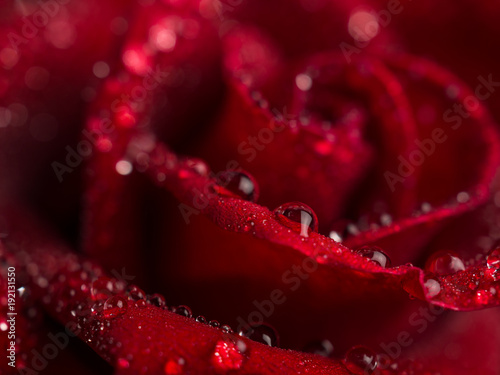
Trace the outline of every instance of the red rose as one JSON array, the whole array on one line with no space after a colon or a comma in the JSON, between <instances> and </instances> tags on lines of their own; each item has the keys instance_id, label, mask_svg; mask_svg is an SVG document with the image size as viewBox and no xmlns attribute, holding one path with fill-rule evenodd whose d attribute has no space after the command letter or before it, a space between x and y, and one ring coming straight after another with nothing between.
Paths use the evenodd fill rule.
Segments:
<instances>
[{"instance_id":1,"label":"red rose","mask_svg":"<svg viewBox=\"0 0 500 375\"><path fill-rule=\"evenodd\" d=\"M36 2L13 2L2 6L0 98L1 172L0 252L2 261L2 347L8 354L2 373L38 374L75 373L164 374L499 374L500 253L497 247L500 203L495 176L499 164L497 52L489 47L498 28L494 15L499 6L402 1L338 2L322 0L185 0L118 2L48 0Z\"/></svg>"}]
</instances>

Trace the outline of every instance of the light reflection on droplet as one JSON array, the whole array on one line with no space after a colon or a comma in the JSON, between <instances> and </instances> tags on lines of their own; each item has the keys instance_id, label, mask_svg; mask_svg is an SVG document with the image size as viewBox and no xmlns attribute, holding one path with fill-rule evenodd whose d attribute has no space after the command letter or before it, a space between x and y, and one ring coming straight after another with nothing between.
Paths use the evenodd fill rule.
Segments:
<instances>
[{"instance_id":1,"label":"light reflection on droplet","mask_svg":"<svg viewBox=\"0 0 500 375\"><path fill-rule=\"evenodd\" d=\"M379 32L379 24L377 19L376 14L367 10L360 10L353 13L350 17L348 23L348 31L351 36L355 39L359 41L365 42L370 40L374 38Z\"/></svg>"},{"instance_id":2,"label":"light reflection on droplet","mask_svg":"<svg viewBox=\"0 0 500 375\"><path fill-rule=\"evenodd\" d=\"M125 160L121 160L117 162L115 166L116 171L121 175L129 175L132 171L133 168L131 163L129 161Z\"/></svg>"}]
</instances>

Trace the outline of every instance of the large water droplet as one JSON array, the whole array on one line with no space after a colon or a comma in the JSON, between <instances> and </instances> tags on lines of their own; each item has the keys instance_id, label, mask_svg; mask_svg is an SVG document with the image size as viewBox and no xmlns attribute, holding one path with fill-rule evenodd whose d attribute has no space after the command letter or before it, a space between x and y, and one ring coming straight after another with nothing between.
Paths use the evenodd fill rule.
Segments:
<instances>
[{"instance_id":1,"label":"large water droplet","mask_svg":"<svg viewBox=\"0 0 500 375\"><path fill-rule=\"evenodd\" d=\"M264 323L263 324L251 326L248 331L240 331L239 335L246 337L254 341L262 343L271 346L279 346L279 336L275 328L268 324Z\"/></svg>"},{"instance_id":2,"label":"large water droplet","mask_svg":"<svg viewBox=\"0 0 500 375\"><path fill-rule=\"evenodd\" d=\"M254 178L248 172L226 171L217 175L217 181L218 185L215 188L218 194L230 197L238 197L253 202L257 201L259 193L257 184Z\"/></svg>"},{"instance_id":3,"label":"large water droplet","mask_svg":"<svg viewBox=\"0 0 500 375\"><path fill-rule=\"evenodd\" d=\"M325 339L325 340L311 342L305 346L305 347L303 351L306 352L315 354L320 355L324 357L329 357L333 352L334 348L332 344L329 340Z\"/></svg>"},{"instance_id":4,"label":"large water droplet","mask_svg":"<svg viewBox=\"0 0 500 375\"><path fill-rule=\"evenodd\" d=\"M368 348L361 346L357 346L352 348L346 353L344 361L346 366L353 374L360 375L368 375L373 373L377 367L378 363L376 355L373 351Z\"/></svg>"},{"instance_id":5,"label":"large water droplet","mask_svg":"<svg viewBox=\"0 0 500 375\"><path fill-rule=\"evenodd\" d=\"M274 210L274 213L277 219L284 225L294 230L304 237L308 237L310 231L318 232L318 220L314 211L308 206L299 202L292 202L290 203L285 203Z\"/></svg>"},{"instance_id":6,"label":"large water droplet","mask_svg":"<svg viewBox=\"0 0 500 375\"><path fill-rule=\"evenodd\" d=\"M376 246L371 245L369 246L363 246L357 249L356 252L357 253L382 267L386 268L391 267L391 261L387 254L383 250Z\"/></svg>"},{"instance_id":7,"label":"large water droplet","mask_svg":"<svg viewBox=\"0 0 500 375\"><path fill-rule=\"evenodd\" d=\"M500 280L500 248L496 248L489 252L487 256L487 269L488 267L487 274L494 280Z\"/></svg>"},{"instance_id":8,"label":"large water droplet","mask_svg":"<svg viewBox=\"0 0 500 375\"><path fill-rule=\"evenodd\" d=\"M426 263L425 267L426 271L433 273L440 276L452 274L461 271L465 270L464 264L461 258L456 254L452 252L448 251L438 251L429 257Z\"/></svg>"},{"instance_id":9,"label":"large water droplet","mask_svg":"<svg viewBox=\"0 0 500 375\"><path fill-rule=\"evenodd\" d=\"M103 311L103 316L106 318L114 318L118 316L122 315L126 312L127 308L127 302L125 298L121 296L113 296L107 300L104 304Z\"/></svg>"},{"instance_id":10,"label":"large water droplet","mask_svg":"<svg viewBox=\"0 0 500 375\"><path fill-rule=\"evenodd\" d=\"M231 341L225 340L219 340L216 344L215 349L212 356L212 363L216 370L221 373L226 373L227 371L240 369L243 363L243 356L237 345Z\"/></svg>"}]
</instances>

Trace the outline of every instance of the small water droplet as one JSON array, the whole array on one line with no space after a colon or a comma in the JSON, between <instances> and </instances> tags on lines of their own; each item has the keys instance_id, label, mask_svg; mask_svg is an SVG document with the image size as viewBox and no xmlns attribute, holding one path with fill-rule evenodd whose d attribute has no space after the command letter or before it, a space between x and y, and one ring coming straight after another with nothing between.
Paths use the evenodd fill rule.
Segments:
<instances>
[{"instance_id":1,"label":"small water droplet","mask_svg":"<svg viewBox=\"0 0 500 375\"><path fill-rule=\"evenodd\" d=\"M371 350L363 346L355 346L349 350L346 354L344 359L346 367L354 374L359 375L368 375L373 373L378 366L378 362L375 353Z\"/></svg>"},{"instance_id":2,"label":"small water droplet","mask_svg":"<svg viewBox=\"0 0 500 375\"><path fill-rule=\"evenodd\" d=\"M387 254L381 249L379 247L370 245L371 246L364 246L357 249L356 253L372 261L382 267L386 268L391 267L391 261Z\"/></svg>"},{"instance_id":3,"label":"small water droplet","mask_svg":"<svg viewBox=\"0 0 500 375\"><path fill-rule=\"evenodd\" d=\"M239 335L264 344L275 347L279 346L279 336L275 328L268 324L264 323L259 325L252 325L248 331L240 331Z\"/></svg>"},{"instance_id":4,"label":"small water droplet","mask_svg":"<svg viewBox=\"0 0 500 375\"><path fill-rule=\"evenodd\" d=\"M135 302L135 306L139 308L143 308L147 307L147 303L146 300L142 299L140 299Z\"/></svg>"},{"instance_id":5,"label":"small water droplet","mask_svg":"<svg viewBox=\"0 0 500 375\"><path fill-rule=\"evenodd\" d=\"M122 315L126 312L127 308L127 302L125 298L121 296L113 296L107 300L104 304L103 310L103 314L105 318L114 318L118 316Z\"/></svg>"},{"instance_id":6,"label":"small water droplet","mask_svg":"<svg viewBox=\"0 0 500 375\"><path fill-rule=\"evenodd\" d=\"M146 295L144 291L138 287L134 285L131 285L127 288L128 292L129 298L135 301L143 299L143 301L146 297Z\"/></svg>"},{"instance_id":7,"label":"small water droplet","mask_svg":"<svg viewBox=\"0 0 500 375\"><path fill-rule=\"evenodd\" d=\"M113 283L111 279L107 277L100 277L92 282L90 290L93 301L103 300L108 298L112 295L113 289Z\"/></svg>"},{"instance_id":8,"label":"small water droplet","mask_svg":"<svg viewBox=\"0 0 500 375\"><path fill-rule=\"evenodd\" d=\"M343 239L339 233L335 231L331 231L329 234L329 237L333 239L334 241L339 242L339 243L343 241Z\"/></svg>"},{"instance_id":9,"label":"small water droplet","mask_svg":"<svg viewBox=\"0 0 500 375\"><path fill-rule=\"evenodd\" d=\"M211 320L209 323L210 326L214 328L220 328L220 324L219 322L215 320Z\"/></svg>"},{"instance_id":10,"label":"small water droplet","mask_svg":"<svg viewBox=\"0 0 500 375\"><path fill-rule=\"evenodd\" d=\"M441 276L452 274L461 271L466 270L462 259L456 254L452 252L448 251L438 251L429 257L427 261L425 266L425 270L435 274Z\"/></svg>"},{"instance_id":11,"label":"small water droplet","mask_svg":"<svg viewBox=\"0 0 500 375\"><path fill-rule=\"evenodd\" d=\"M325 340L311 342L307 344L303 351L306 352L315 354L320 355L324 357L330 357L333 352L334 348L332 344L329 340L325 339Z\"/></svg>"},{"instance_id":12,"label":"small water droplet","mask_svg":"<svg viewBox=\"0 0 500 375\"><path fill-rule=\"evenodd\" d=\"M225 324L221 326L221 330L226 333L232 333L234 332L232 328L229 325Z\"/></svg>"},{"instance_id":13,"label":"small water droplet","mask_svg":"<svg viewBox=\"0 0 500 375\"><path fill-rule=\"evenodd\" d=\"M158 294L154 294L148 297L148 301L154 306L162 308L166 306L166 302L164 297L162 295Z\"/></svg>"},{"instance_id":14,"label":"small water droplet","mask_svg":"<svg viewBox=\"0 0 500 375\"><path fill-rule=\"evenodd\" d=\"M318 220L314 211L308 206L299 202L290 202L282 205L275 209L274 213L277 219L284 225L294 230L304 237L309 237L309 232L311 231L318 232Z\"/></svg>"},{"instance_id":15,"label":"small water droplet","mask_svg":"<svg viewBox=\"0 0 500 375\"><path fill-rule=\"evenodd\" d=\"M186 163L188 167L194 170L201 176L207 176L209 171L209 168L205 162L200 159L192 158L186 160Z\"/></svg>"},{"instance_id":16,"label":"small water droplet","mask_svg":"<svg viewBox=\"0 0 500 375\"><path fill-rule=\"evenodd\" d=\"M216 370L221 373L225 373L232 370L237 370L241 368L243 363L243 356L238 347L238 346L231 341L225 340L219 340L216 344L215 349L212 355L212 363Z\"/></svg>"},{"instance_id":17,"label":"small water droplet","mask_svg":"<svg viewBox=\"0 0 500 375\"><path fill-rule=\"evenodd\" d=\"M494 294L489 290L479 290L478 292L477 290L476 296L475 298L477 303L484 305L488 304L494 297ZM492 289L496 294L496 289L492 288Z\"/></svg>"},{"instance_id":18,"label":"small water droplet","mask_svg":"<svg viewBox=\"0 0 500 375\"><path fill-rule=\"evenodd\" d=\"M252 202L256 202L259 194L258 190L258 186L254 178L248 172L225 171L217 175L217 186L215 186L217 193L224 196L241 198Z\"/></svg>"},{"instance_id":19,"label":"small water droplet","mask_svg":"<svg viewBox=\"0 0 500 375\"><path fill-rule=\"evenodd\" d=\"M182 316L189 318L193 317L192 316L192 312L190 308L186 306L182 305L179 306L175 308L175 313Z\"/></svg>"},{"instance_id":20,"label":"small water droplet","mask_svg":"<svg viewBox=\"0 0 500 375\"><path fill-rule=\"evenodd\" d=\"M197 316L195 320L200 323L205 324L209 323L208 322L206 318L204 316L200 315L201 316Z\"/></svg>"},{"instance_id":21,"label":"small water droplet","mask_svg":"<svg viewBox=\"0 0 500 375\"><path fill-rule=\"evenodd\" d=\"M489 252L486 259L487 263L487 269L488 267L487 274L494 280L500 280L500 248L496 248Z\"/></svg>"}]
</instances>

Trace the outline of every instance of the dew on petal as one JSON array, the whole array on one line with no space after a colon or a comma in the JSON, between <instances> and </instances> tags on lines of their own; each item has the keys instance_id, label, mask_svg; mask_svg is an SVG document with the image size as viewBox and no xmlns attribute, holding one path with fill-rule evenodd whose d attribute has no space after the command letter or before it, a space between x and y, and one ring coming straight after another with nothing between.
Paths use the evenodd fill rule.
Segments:
<instances>
[{"instance_id":1,"label":"dew on petal","mask_svg":"<svg viewBox=\"0 0 500 375\"><path fill-rule=\"evenodd\" d=\"M352 348L346 353L344 361L346 366L353 374L360 375L368 375L374 372L378 365L377 356L373 351L368 348L361 346L357 346Z\"/></svg>"},{"instance_id":2,"label":"dew on petal","mask_svg":"<svg viewBox=\"0 0 500 375\"><path fill-rule=\"evenodd\" d=\"M489 276L494 280L500 280L500 248L496 248L489 252L486 259L487 265L488 270L487 271L488 276Z\"/></svg>"},{"instance_id":3,"label":"dew on petal","mask_svg":"<svg viewBox=\"0 0 500 375\"><path fill-rule=\"evenodd\" d=\"M225 373L232 370L238 370L242 367L244 358L240 350L236 344L231 341L225 340L219 340L216 344L211 360L214 367L220 373Z\"/></svg>"},{"instance_id":4,"label":"dew on petal","mask_svg":"<svg viewBox=\"0 0 500 375\"><path fill-rule=\"evenodd\" d=\"M240 331L239 335L250 339L257 342L274 347L279 346L279 337L278 333L275 328L268 324L264 323L257 325L252 325L248 331Z\"/></svg>"},{"instance_id":5,"label":"dew on petal","mask_svg":"<svg viewBox=\"0 0 500 375\"><path fill-rule=\"evenodd\" d=\"M290 202L292 203L287 203L280 206L274 210L274 214L280 223L294 230L304 237L309 237L310 231L318 232L318 220L314 211L308 206L299 202Z\"/></svg>"},{"instance_id":6,"label":"dew on petal","mask_svg":"<svg viewBox=\"0 0 500 375\"><path fill-rule=\"evenodd\" d=\"M113 296L107 300L104 304L103 311L103 316L106 318L114 318L118 316L122 315L126 312L127 308L127 302L125 298L121 296Z\"/></svg>"},{"instance_id":7,"label":"dew on petal","mask_svg":"<svg viewBox=\"0 0 500 375\"><path fill-rule=\"evenodd\" d=\"M190 318L192 317L192 312L190 308L186 306L182 305L179 306L175 308L175 312L176 314Z\"/></svg>"},{"instance_id":8,"label":"dew on petal","mask_svg":"<svg viewBox=\"0 0 500 375\"><path fill-rule=\"evenodd\" d=\"M456 254L452 252L448 251L438 251L431 256L427 261L425 267L426 271L433 273L437 275L442 276L452 274L461 271L465 270L465 266L462 259Z\"/></svg>"},{"instance_id":9,"label":"dew on petal","mask_svg":"<svg viewBox=\"0 0 500 375\"><path fill-rule=\"evenodd\" d=\"M432 298L438 295L441 291L441 284L431 273L424 278L424 285L426 294L431 298Z\"/></svg>"},{"instance_id":10,"label":"dew on petal","mask_svg":"<svg viewBox=\"0 0 500 375\"><path fill-rule=\"evenodd\" d=\"M106 277L101 277L92 282L90 290L92 298L95 301L102 300L106 299L110 297L113 291L114 286L112 280Z\"/></svg>"},{"instance_id":11,"label":"dew on petal","mask_svg":"<svg viewBox=\"0 0 500 375\"><path fill-rule=\"evenodd\" d=\"M371 246L364 246L357 249L356 253L368 259L382 267L386 268L391 267L391 261L387 254L381 249L379 247L370 245Z\"/></svg>"},{"instance_id":12,"label":"dew on petal","mask_svg":"<svg viewBox=\"0 0 500 375\"><path fill-rule=\"evenodd\" d=\"M329 340L325 339L324 340L318 341L314 341L309 343L304 347L303 351L306 352L315 354L320 355L324 357L330 357L333 352L334 348L332 344Z\"/></svg>"},{"instance_id":13,"label":"dew on petal","mask_svg":"<svg viewBox=\"0 0 500 375\"><path fill-rule=\"evenodd\" d=\"M218 174L217 179L218 186L216 187L220 195L233 197L235 196L252 202L256 202L258 198L258 187L253 177L246 172L226 171Z\"/></svg>"},{"instance_id":14,"label":"dew on petal","mask_svg":"<svg viewBox=\"0 0 500 375\"><path fill-rule=\"evenodd\" d=\"M166 306L166 302L164 297L160 294L154 294L148 297L148 301L154 306L162 308Z\"/></svg>"},{"instance_id":15,"label":"dew on petal","mask_svg":"<svg viewBox=\"0 0 500 375\"><path fill-rule=\"evenodd\" d=\"M130 298L131 299L135 301L140 300L144 300L146 297L146 295L144 291L135 285L130 285L127 289L128 294Z\"/></svg>"}]
</instances>

